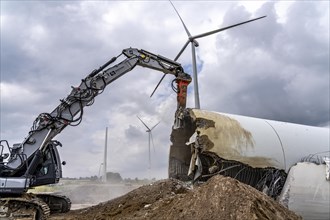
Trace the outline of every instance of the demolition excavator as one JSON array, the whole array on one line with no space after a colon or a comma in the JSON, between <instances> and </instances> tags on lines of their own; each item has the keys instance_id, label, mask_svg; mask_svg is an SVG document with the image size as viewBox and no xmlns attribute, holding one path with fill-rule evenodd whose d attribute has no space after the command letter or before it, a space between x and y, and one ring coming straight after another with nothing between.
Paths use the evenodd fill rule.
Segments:
<instances>
[{"instance_id":1,"label":"demolition excavator","mask_svg":"<svg viewBox=\"0 0 330 220\"><path fill-rule=\"evenodd\" d=\"M66 163L61 161L57 148L62 143L53 139L69 125L76 126L81 122L84 108L93 104L95 97L102 93L107 85L133 69L137 66L140 66L176 76L171 85L177 94L177 110L175 123L180 127L180 113L186 106L186 97L188 84L191 82L191 78L182 68L181 64L159 55L156 55L147 51L133 48L123 49L121 54L116 57L114 57L102 66L90 73L86 78L82 79L81 84L77 87L72 87L71 93L64 99L60 100L60 104L50 113L41 113L35 120L26 138L20 143L10 146L7 140L1 140L0 144L0 219L17 219L21 218L46 219L52 212L66 212L70 210L71 204L69 198L64 196L48 194L35 194L27 193L28 189L39 186L57 183L62 176L62 166ZM125 59L115 65L109 67L109 65L115 62L121 55L125 55Z\"/></svg>"}]
</instances>

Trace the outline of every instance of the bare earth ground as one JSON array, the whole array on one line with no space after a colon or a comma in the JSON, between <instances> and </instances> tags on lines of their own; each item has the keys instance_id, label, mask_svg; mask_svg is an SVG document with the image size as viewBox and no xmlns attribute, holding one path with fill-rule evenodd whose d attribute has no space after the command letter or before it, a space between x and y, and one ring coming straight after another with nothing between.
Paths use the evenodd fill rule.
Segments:
<instances>
[{"instance_id":1,"label":"bare earth ground","mask_svg":"<svg viewBox=\"0 0 330 220\"><path fill-rule=\"evenodd\" d=\"M215 176L203 184L192 189L184 183L173 179L169 179L158 181L152 184L140 187L124 195L106 202L87 208L76 210L63 214L53 214L50 219L56 220L63 219L99 220L104 219L118 220L121 219L132 219L136 220L143 219L190 219L206 220L217 219L239 219L243 220L262 219L280 219L278 220L303 219L262 193L247 185L243 184L232 178L220 176Z\"/></svg>"}]
</instances>

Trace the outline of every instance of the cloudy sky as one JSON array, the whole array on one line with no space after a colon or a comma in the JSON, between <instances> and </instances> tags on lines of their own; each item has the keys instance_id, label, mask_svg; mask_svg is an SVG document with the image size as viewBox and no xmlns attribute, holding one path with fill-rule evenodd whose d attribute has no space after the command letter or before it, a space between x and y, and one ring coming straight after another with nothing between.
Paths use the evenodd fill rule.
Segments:
<instances>
[{"instance_id":1,"label":"cloudy sky","mask_svg":"<svg viewBox=\"0 0 330 220\"><path fill-rule=\"evenodd\" d=\"M316 126L329 126L329 1L172 1L193 36L198 34L261 16L267 14L266 18L198 40L200 45L197 50L199 88L201 108L209 110ZM121 53L122 49L132 47L142 49L174 59L188 38L169 1L1 1L1 139L7 139L10 144L22 142L27 135L35 118L42 112L51 112L71 90L71 86L79 85L81 79L113 57ZM140 67L136 68L108 86L103 94L97 97L94 105L85 109L82 123L77 127L68 127L55 138L64 144L60 151L61 156L68 164L63 168L65 177L74 177L98 175L102 163L105 134L105 127L109 128L108 170L121 173L124 178L166 177L170 142L169 138L176 108L176 95L171 89L172 76L167 76L153 97L149 97L163 73ZM148 135L136 115L139 115L150 127L161 121L153 131L155 148L152 152L152 168L148 171ZM187 73L192 74L190 46L177 61L183 65ZM188 107L194 107L193 88L191 83L188 96Z\"/></svg>"}]
</instances>

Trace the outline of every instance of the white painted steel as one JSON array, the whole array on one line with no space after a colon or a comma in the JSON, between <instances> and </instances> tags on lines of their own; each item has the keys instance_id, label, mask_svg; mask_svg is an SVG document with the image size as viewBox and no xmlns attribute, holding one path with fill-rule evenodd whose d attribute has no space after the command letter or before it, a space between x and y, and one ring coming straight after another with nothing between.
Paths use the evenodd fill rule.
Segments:
<instances>
[{"instance_id":1,"label":"white painted steel","mask_svg":"<svg viewBox=\"0 0 330 220\"><path fill-rule=\"evenodd\" d=\"M279 202L286 206L291 210L302 216L305 220L326 220L330 219L330 182L326 180L325 172L326 168L325 164L318 165L313 163L303 162L305 163L299 163L291 168L281 194L279 197Z\"/></svg>"},{"instance_id":2,"label":"white painted steel","mask_svg":"<svg viewBox=\"0 0 330 220\"><path fill-rule=\"evenodd\" d=\"M212 132L225 132L217 127L217 124L222 123L222 117L228 117L236 121L247 131L251 133L253 140L253 147L240 148L239 152L242 157L240 161L245 162L255 167L264 167L270 164L260 164L254 165L255 160L259 158L270 160L274 167L288 171L292 166L304 158L313 156L329 156L329 146L330 132L329 128L316 127L290 123L276 121L250 117L201 110L193 109L195 116L208 119L215 120L216 129ZM227 155L217 152L219 156L222 156L226 159L233 159L237 160L237 158L227 158ZM210 140L216 144L217 140ZM233 144L232 147L238 147Z\"/></svg>"},{"instance_id":3,"label":"white painted steel","mask_svg":"<svg viewBox=\"0 0 330 220\"><path fill-rule=\"evenodd\" d=\"M102 182L107 182L107 153L108 143L107 145L108 141L108 127L106 127L105 135L105 139L104 154L103 165L103 169Z\"/></svg>"}]
</instances>

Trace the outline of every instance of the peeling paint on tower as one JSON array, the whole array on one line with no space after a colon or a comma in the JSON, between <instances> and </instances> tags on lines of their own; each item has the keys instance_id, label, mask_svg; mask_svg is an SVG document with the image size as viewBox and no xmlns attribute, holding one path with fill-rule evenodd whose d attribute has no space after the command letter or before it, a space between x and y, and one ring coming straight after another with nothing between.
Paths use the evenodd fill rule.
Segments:
<instances>
[{"instance_id":1,"label":"peeling paint on tower","mask_svg":"<svg viewBox=\"0 0 330 220\"><path fill-rule=\"evenodd\" d=\"M256 118L228 114L196 109L186 109L181 113L180 126L174 126L172 130L171 137L172 144L170 148L169 163L169 177L186 181L191 180L195 181L198 180L204 181L213 176L219 174L232 177L242 182L252 186L261 191L274 198L278 197L285 183L289 169L308 155L313 155L317 152L324 152L324 147L328 144L325 133L328 131L321 128L307 126ZM307 147L313 143L317 143L321 146L314 145L313 148Z\"/></svg>"}]
</instances>

